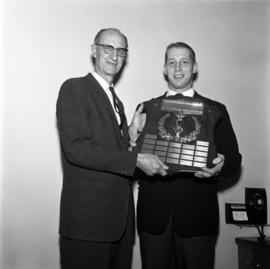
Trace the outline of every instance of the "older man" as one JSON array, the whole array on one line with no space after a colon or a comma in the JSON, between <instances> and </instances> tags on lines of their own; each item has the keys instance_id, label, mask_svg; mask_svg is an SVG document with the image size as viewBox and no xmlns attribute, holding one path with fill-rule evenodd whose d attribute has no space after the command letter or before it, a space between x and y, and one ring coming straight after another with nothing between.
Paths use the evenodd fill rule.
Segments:
<instances>
[{"instance_id":1,"label":"older man","mask_svg":"<svg viewBox=\"0 0 270 269\"><path fill-rule=\"evenodd\" d=\"M60 213L60 251L62 268L83 269L129 269L131 265L132 251L134 236L134 209L131 177L134 172L136 166L149 175L156 173L166 174L166 167L156 156L148 154L139 154L128 152L128 144L129 140L127 124L123 105L115 93L113 86L113 81L125 62L128 51L128 45L127 38L118 29L110 28L101 30L96 36L92 48L92 54L94 61L94 72L83 77L70 79L64 82L60 90L57 102L57 119L61 146L63 173L64 174Z\"/></svg>"}]
</instances>

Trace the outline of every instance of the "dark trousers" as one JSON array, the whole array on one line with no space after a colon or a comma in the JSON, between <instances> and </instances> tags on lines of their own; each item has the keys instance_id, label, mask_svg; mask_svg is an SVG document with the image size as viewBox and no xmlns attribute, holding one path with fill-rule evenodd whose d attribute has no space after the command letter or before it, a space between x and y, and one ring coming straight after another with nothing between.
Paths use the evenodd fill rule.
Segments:
<instances>
[{"instance_id":1,"label":"dark trousers","mask_svg":"<svg viewBox=\"0 0 270 269\"><path fill-rule=\"evenodd\" d=\"M216 237L201 236L197 237L183 237L178 235L173 231L171 218L165 230L162 234L154 234L143 232L139 232L140 240L140 246L142 262L142 269L182 269L213 269L214 265L215 253Z\"/></svg>"},{"instance_id":2,"label":"dark trousers","mask_svg":"<svg viewBox=\"0 0 270 269\"><path fill-rule=\"evenodd\" d=\"M115 242L99 242L79 240L64 237L60 237L60 247L61 269L131 269L132 258L134 239L134 205L130 203L127 222L125 230L123 234L119 240ZM130 202L133 203L132 198Z\"/></svg>"}]
</instances>

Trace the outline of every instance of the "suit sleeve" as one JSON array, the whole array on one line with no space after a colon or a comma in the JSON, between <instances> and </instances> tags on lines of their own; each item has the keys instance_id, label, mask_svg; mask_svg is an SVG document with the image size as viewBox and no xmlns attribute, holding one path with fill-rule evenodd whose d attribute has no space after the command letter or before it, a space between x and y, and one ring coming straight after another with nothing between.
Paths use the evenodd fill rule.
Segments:
<instances>
[{"instance_id":1,"label":"suit sleeve","mask_svg":"<svg viewBox=\"0 0 270 269\"><path fill-rule=\"evenodd\" d=\"M225 157L225 162L223 167L220 173L220 176L229 176L236 172L241 166L242 157L239 151L237 139L231 123L229 115L225 106L220 107L222 111L222 115L217 125L215 131L215 141L217 152L223 154Z\"/></svg>"},{"instance_id":2,"label":"suit sleeve","mask_svg":"<svg viewBox=\"0 0 270 269\"><path fill-rule=\"evenodd\" d=\"M80 87L74 81L70 80L63 84L60 90L57 102L57 121L59 132L61 146L66 158L71 164L88 169L131 176L134 172L137 159L137 154L119 149L119 147L108 146L110 143L102 143L95 139L96 134L91 122L98 119L91 119L89 111L89 104L82 92Z\"/></svg>"}]
</instances>

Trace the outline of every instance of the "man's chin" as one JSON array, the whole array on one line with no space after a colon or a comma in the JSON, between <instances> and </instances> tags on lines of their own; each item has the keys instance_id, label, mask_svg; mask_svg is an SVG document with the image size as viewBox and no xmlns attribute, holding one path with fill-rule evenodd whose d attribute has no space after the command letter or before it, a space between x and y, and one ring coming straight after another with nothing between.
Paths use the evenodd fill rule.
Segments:
<instances>
[{"instance_id":1,"label":"man's chin","mask_svg":"<svg viewBox=\"0 0 270 269\"><path fill-rule=\"evenodd\" d=\"M111 69L109 69L109 68L105 70L107 75L109 76L113 76L113 77L117 74L117 70L115 68Z\"/></svg>"},{"instance_id":2,"label":"man's chin","mask_svg":"<svg viewBox=\"0 0 270 269\"><path fill-rule=\"evenodd\" d=\"M186 87L183 85L176 84L172 85L175 90L182 90Z\"/></svg>"}]
</instances>

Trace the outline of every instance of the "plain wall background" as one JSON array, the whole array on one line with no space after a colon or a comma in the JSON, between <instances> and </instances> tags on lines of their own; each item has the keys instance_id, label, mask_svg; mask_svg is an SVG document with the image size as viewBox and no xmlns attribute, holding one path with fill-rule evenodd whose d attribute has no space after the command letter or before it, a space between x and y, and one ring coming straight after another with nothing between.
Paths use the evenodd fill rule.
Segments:
<instances>
[{"instance_id":1,"label":"plain wall background","mask_svg":"<svg viewBox=\"0 0 270 269\"><path fill-rule=\"evenodd\" d=\"M225 202L244 202L244 187L266 187L270 197L269 140L270 129L269 118L269 108L270 62L269 49L270 37L269 24L270 6L268 1L218 1L122 0L95 1L91 0L2 0L1 5L1 89L1 143L0 147L1 153L0 225L1 259L0 267L4 269L59 269L58 235L59 205L62 177L58 139L55 116L55 104L60 86L67 78L86 75L92 68L90 57L90 46L97 31L105 27L118 27L128 36L130 51L126 68L117 86L117 93L124 102L127 116L130 122L136 105L140 102L165 92L166 86L162 76L165 48L170 42L181 41L189 43L196 50L199 69L199 76L194 88L202 94L225 103L229 111L243 157L242 172L238 182L228 178L226 188L219 193L220 209L220 233L216 250L216 269L237 269L237 247L234 240L236 236L257 236L257 230L253 228L242 228L232 225L225 224L224 209ZM134 251L133 269L140 269L140 259L137 239ZM265 234L270 234L268 227Z\"/></svg>"}]
</instances>

